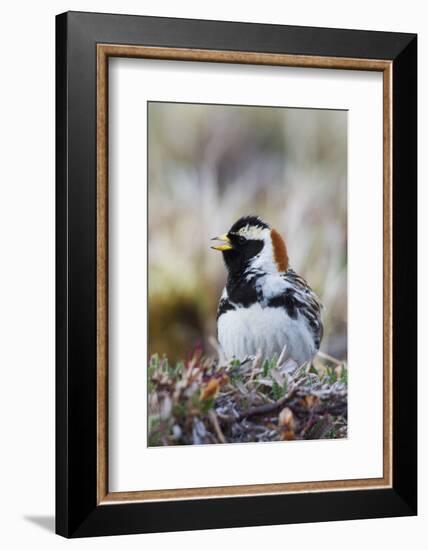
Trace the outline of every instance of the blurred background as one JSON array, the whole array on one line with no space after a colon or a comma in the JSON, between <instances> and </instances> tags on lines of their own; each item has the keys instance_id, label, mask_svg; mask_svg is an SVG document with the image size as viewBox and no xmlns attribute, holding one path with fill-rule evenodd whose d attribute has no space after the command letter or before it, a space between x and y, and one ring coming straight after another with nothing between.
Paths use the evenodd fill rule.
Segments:
<instances>
[{"instance_id":1,"label":"blurred background","mask_svg":"<svg viewBox=\"0 0 428 550\"><path fill-rule=\"evenodd\" d=\"M151 102L148 109L149 265L149 353L166 354L171 362L187 358L198 345L209 355L214 351L207 340L216 334L216 308L227 276L221 253L210 249L210 238L223 233L242 215L257 214L281 233L287 244L291 267L308 281L324 303L323 320L325 330L321 350L340 360L346 360L347 348L347 113L343 111L166 103Z\"/></svg>"}]
</instances>

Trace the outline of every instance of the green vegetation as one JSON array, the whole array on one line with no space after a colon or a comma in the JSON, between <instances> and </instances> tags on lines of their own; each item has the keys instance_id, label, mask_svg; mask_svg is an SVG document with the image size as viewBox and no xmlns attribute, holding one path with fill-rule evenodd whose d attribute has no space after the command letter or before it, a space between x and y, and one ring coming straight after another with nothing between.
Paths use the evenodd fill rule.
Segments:
<instances>
[{"instance_id":1,"label":"green vegetation","mask_svg":"<svg viewBox=\"0 0 428 550\"><path fill-rule=\"evenodd\" d=\"M227 362L203 356L200 350L196 350L187 361L170 364L167 358L154 355L150 358L148 373L149 407L149 446L270 441L334 438L347 438L347 366L321 353L312 363L298 367L293 361L283 361L281 357L263 361L257 356L242 363L238 361Z\"/></svg>"}]
</instances>

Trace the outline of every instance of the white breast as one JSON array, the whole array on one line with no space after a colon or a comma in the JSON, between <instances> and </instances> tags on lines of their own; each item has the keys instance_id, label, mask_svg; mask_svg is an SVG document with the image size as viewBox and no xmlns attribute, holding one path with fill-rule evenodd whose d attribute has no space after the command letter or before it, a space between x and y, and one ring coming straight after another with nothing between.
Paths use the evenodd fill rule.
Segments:
<instances>
[{"instance_id":1,"label":"white breast","mask_svg":"<svg viewBox=\"0 0 428 550\"><path fill-rule=\"evenodd\" d=\"M278 357L286 344L286 358L293 358L299 365L312 359L316 352L312 335L304 318L299 314L296 319L291 319L283 308L262 307L258 302L247 308L240 308L227 311L218 318L218 338L224 353L228 359L236 358L241 360L260 351L263 357L268 358Z\"/></svg>"}]
</instances>

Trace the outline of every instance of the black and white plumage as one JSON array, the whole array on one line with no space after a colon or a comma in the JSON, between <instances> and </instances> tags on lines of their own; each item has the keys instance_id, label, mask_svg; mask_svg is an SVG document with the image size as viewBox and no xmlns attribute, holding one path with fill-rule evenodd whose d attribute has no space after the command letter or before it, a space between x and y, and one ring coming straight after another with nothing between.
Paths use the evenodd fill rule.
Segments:
<instances>
[{"instance_id":1,"label":"black and white plumage","mask_svg":"<svg viewBox=\"0 0 428 550\"><path fill-rule=\"evenodd\" d=\"M285 350L285 358L293 359L299 365L312 360L319 348L322 336L321 307L320 301L305 280L289 268L287 250L280 234L257 216L246 216L238 220L225 235L215 238L223 243L211 248L222 251L228 273L227 282L221 297L217 314L217 329L219 342L224 353L228 359L235 358L242 360L259 352L266 358L278 357Z\"/></svg>"}]
</instances>

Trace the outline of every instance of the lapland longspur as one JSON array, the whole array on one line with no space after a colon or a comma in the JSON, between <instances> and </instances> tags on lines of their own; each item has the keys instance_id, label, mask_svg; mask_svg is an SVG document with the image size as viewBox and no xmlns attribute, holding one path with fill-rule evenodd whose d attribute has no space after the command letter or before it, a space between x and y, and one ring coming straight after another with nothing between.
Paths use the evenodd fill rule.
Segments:
<instances>
[{"instance_id":1,"label":"lapland longspur","mask_svg":"<svg viewBox=\"0 0 428 550\"><path fill-rule=\"evenodd\" d=\"M235 222L227 233L214 239L222 243L211 247L222 252L228 274L227 281L219 303L217 315L217 328L219 342L224 353L228 359L235 358L242 360L260 351L265 358L277 357L285 350L285 359L292 359L299 365L312 360L319 348L322 337L321 306L319 299L304 279L298 275L290 268L286 246L280 234L257 216L245 216Z\"/></svg>"}]
</instances>

